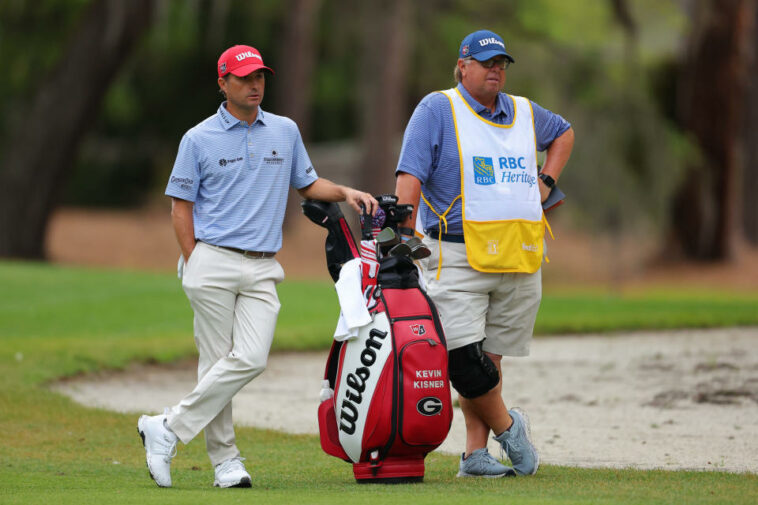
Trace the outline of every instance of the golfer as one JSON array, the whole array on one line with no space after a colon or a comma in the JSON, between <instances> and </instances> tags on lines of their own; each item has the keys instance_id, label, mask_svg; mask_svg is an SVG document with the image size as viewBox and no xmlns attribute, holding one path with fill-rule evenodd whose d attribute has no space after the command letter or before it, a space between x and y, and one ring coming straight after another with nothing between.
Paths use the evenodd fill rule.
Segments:
<instances>
[{"instance_id":1,"label":"golfer","mask_svg":"<svg viewBox=\"0 0 758 505\"><path fill-rule=\"evenodd\" d=\"M182 139L165 194L172 198L172 222L181 250L182 285L194 312L194 337L199 352L198 383L194 390L161 415L140 417L137 426L145 447L148 470L158 486L171 487L170 465L179 439L186 445L204 429L208 455L215 470L215 487L251 487L251 479L236 444L232 418L232 399L237 392L265 369L280 306L275 287L285 276L275 256L282 244L282 224L290 185L305 198L334 202L346 201L359 212L362 204L373 214L377 202L370 195L317 177L294 121L261 110L267 74L273 74L254 47L239 45L227 49L218 60L218 85L226 99L214 114L187 132Z\"/></svg>"},{"instance_id":2,"label":"golfer","mask_svg":"<svg viewBox=\"0 0 758 505\"><path fill-rule=\"evenodd\" d=\"M500 35L483 29L466 36L461 43L454 73L457 87L427 95L416 108L407 126L396 172L398 202L420 205L418 222L433 253L426 261L424 274L428 292L438 308L449 348L449 371L453 387L458 391L466 427L466 446L460 460L458 476L494 477L535 474L540 460L531 440L528 416L518 409L506 409L501 390L512 396L514 392L501 379L501 356L528 356L533 328L541 297L541 265L544 254L545 221L541 205L557 181L573 147L574 135L570 125L562 118L527 99L502 93L508 65L513 62ZM488 433L493 433L514 466L508 468L487 452ZM538 174L536 151L548 151L543 170ZM407 234L413 232L416 215L403 224Z\"/></svg>"}]
</instances>

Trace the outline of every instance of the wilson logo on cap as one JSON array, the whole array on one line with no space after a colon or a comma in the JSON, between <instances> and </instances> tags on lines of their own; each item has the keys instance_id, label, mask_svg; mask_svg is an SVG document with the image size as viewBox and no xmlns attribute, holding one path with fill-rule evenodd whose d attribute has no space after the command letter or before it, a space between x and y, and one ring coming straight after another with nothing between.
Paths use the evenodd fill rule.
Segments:
<instances>
[{"instance_id":1,"label":"wilson logo on cap","mask_svg":"<svg viewBox=\"0 0 758 505\"><path fill-rule=\"evenodd\" d=\"M247 58L256 58L262 61L262 57L258 54L251 51L247 51L245 52L239 53L235 55L236 60L238 61L242 61Z\"/></svg>"},{"instance_id":2,"label":"wilson logo on cap","mask_svg":"<svg viewBox=\"0 0 758 505\"><path fill-rule=\"evenodd\" d=\"M262 69L273 73L273 70L265 66L259 51L251 46L240 45L236 45L223 52L218 61L218 73L219 77L224 77L227 73L231 73L239 77L244 77L255 71Z\"/></svg>"},{"instance_id":3,"label":"wilson logo on cap","mask_svg":"<svg viewBox=\"0 0 758 505\"><path fill-rule=\"evenodd\" d=\"M480 47L481 46L486 46L490 44L494 44L498 45L504 49L505 51L505 47L504 43L497 39L493 37L489 38L487 38L479 40Z\"/></svg>"}]
</instances>

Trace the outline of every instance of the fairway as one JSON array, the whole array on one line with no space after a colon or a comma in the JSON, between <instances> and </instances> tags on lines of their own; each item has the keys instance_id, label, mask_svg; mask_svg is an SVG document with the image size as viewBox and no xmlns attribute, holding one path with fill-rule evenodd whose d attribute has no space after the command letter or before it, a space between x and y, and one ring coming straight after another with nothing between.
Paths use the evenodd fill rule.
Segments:
<instances>
[{"instance_id":1,"label":"fairway","mask_svg":"<svg viewBox=\"0 0 758 505\"><path fill-rule=\"evenodd\" d=\"M174 462L174 489L158 489L148 478L133 416L82 407L44 387L51 380L84 372L120 368L132 362L169 362L195 355L191 334L191 312L174 275L90 270L21 263L0 263L0 338L0 428L5 437L0 458L0 503L183 503L472 503L755 503L758 499L758 478L752 474L580 469L545 465L535 477L492 481L454 479L457 457L433 454L428 458L425 483L411 486L356 486L348 465L322 453L317 438L245 428L238 430L238 440L254 479L253 490L223 490L211 489L212 473L201 439L181 448ZM557 299L546 296L540 320L550 302L560 306L564 300L579 299L571 309L552 313L550 323L542 322L542 333L580 328L617 330L608 313L622 314L631 307L659 313L658 321L682 321L681 325L711 326L758 323L756 295L724 296L714 293L687 293L615 298L584 294ZM335 318L336 298L329 284L285 282L280 291L284 307L276 339L278 349L323 349L328 345ZM302 310L304 293L313 298L308 311ZM560 313L571 321L560 322Z\"/></svg>"}]
</instances>

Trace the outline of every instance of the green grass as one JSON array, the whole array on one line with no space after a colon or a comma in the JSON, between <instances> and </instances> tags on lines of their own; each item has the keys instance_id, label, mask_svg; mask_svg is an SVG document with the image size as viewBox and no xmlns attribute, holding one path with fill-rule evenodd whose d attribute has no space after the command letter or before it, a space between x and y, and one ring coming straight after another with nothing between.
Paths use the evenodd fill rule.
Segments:
<instances>
[{"instance_id":1,"label":"green grass","mask_svg":"<svg viewBox=\"0 0 758 505\"><path fill-rule=\"evenodd\" d=\"M191 312L177 279L170 275L55 267L41 264L0 262L0 434L0 504L163 503L373 503L612 503L758 503L758 476L707 472L679 472L619 470L593 470L546 466L534 477L493 481L455 480L456 457L430 454L424 484L405 486L356 486L348 464L322 454L316 437L287 435L248 428L238 430L238 442L255 476L253 490L212 490L212 473L201 439L181 448L173 466L174 489L160 490L148 479L142 450L135 428L135 416L85 408L44 388L46 382L60 377L97 370L119 368L133 361L168 362L196 354L191 336ZM601 293L546 294L537 326L541 333L745 324L758 325L758 294L679 293L670 292L609 297ZM332 286L326 283L285 281L279 288L283 306L274 345L275 349L315 349L328 347L338 311Z\"/></svg>"},{"instance_id":2,"label":"green grass","mask_svg":"<svg viewBox=\"0 0 758 505\"><path fill-rule=\"evenodd\" d=\"M659 288L653 291L637 292L613 295L605 293L588 291L578 291L571 293L552 294L548 291L544 294L535 329L536 334L607 332L627 330L644 330L686 328L701 328L739 326L752 326L758 324L758 292L748 293L735 293L691 290L687 291Z\"/></svg>"}]
</instances>

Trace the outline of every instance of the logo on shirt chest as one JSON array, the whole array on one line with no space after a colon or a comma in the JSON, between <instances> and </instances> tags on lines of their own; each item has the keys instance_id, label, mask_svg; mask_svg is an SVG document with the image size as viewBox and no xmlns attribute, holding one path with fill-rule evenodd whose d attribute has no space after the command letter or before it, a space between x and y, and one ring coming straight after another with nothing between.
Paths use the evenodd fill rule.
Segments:
<instances>
[{"instance_id":1,"label":"logo on shirt chest","mask_svg":"<svg viewBox=\"0 0 758 505\"><path fill-rule=\"evenodd\" d=\"M270 156L264 156L263 159L264 164L269 165L282 165L284 161L284 158L280 156L276 150L272 150Z\"/></svg>"},{"instance_id":2,"label":"logo on shirt chest","mask_svg":"<svg viewBox=\"0 0 758 505\"><path fill-rule=\"evenodd\" d=\"M223 167L228 166L226 165L236 163L243 160L243 158L241 157L236 157L238 158L224 159L225 158L219 159L219 165Z\"/></svg>"}]
</instances>

